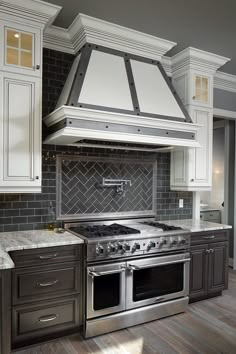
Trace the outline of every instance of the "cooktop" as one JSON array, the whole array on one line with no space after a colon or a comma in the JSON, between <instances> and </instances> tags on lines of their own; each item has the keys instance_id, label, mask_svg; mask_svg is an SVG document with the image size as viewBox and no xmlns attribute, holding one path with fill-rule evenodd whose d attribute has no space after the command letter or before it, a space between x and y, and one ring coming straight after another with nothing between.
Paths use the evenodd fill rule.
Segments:
<instances>
[{"instance_id":1,"label":"cooktop","mask_svg":"<svg viewBox=\"0 0 236 354\"><path fill-rule=\"evenodd\" d=\"M72 231L88 238L93 238L110 236L121 235L137 234L141 231L127 226L115 223L114 223L110 225L82 225L74 227L71 227L70 230Z\"/></svg>"}]
</instances>

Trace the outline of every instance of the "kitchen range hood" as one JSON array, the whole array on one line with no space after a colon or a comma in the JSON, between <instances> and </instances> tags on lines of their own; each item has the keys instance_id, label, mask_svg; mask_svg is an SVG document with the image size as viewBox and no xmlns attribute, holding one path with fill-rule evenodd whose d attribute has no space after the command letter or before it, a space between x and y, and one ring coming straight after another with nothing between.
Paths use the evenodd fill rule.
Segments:
<instances>
[{"instance_id":1,"label":"kitchen range hood","mask_svg":"<svg viewBox=\"0 0 236 354\"><path fill-rule=\"evenodd\" d=\"M76 56L55 110L43 119L48 128L48 135L43 142L47 144L108 147L125 149L129 145L132 149L152 151L168 146L175 146L198 147L197 134L199 126L193 123L164 70L160 62L161 57L160 53L155 55L145 52L144 56L136 55L144 52L145 47L140 50L136 48L134 39L131 46L130 33L138 38L156 41L165 45L168 51L168 41L163 40L102 21L94 19L84 15L80 15L80 24L85 33L83 45ZM111 38L116 38L122 31L124 51L121 50L123 44L115 45ZM106 25L106 40L101 41L97 31ZM96 23L97 29L95 38L88 34L88 27L91 31L92 24ZM173 42L169 42L169 47L173 47ZM114 37L114 25L116 32L116 37ZM124 37L127 32L127 39Z\"/></svg>"}]
</instances>

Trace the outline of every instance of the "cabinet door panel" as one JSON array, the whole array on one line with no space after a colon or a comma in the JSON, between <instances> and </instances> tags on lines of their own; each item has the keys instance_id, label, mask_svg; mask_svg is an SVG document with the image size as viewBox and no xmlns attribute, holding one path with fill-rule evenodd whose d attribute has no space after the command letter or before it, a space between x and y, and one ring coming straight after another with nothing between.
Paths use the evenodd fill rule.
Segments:
<instances>
[{"instance_id":1,"label":"cabinet door panel","mask_svg":"<svg viewBox=\"0 0 236 354\"><path fill-rule=\"evenodd\" d=\"M1 156L0 183L0 191L9 192L40 192L41 182L41 114L41 104L40 100L41 92L41 80L33 77L27 77L23 75L19 75L8 73L4 73L2 77L3 106L0 116L0 123L2 127L3 134L1 144L0 152Z\"/></svg>"},{"instance_id":2,"label":"cabinet door panel","mask_svg":"<svg viewBox=\"0 0 236 354\"><path fill-rule=\"evenodd\" d=\"M190 276L190 298L194 298L203 296L207 295L207 291L208 261L208 257L206 253L207 248L208 250L208 246L207 244L205 245L200 245L192 246L191 249L191 253Z\"/></svg>"},{"instance_id":3,"label":"cabinet door panel","mask_svg":"<svg viewBox=\"0 0 236 354\"><path fill-rule=\"evenodd\" d=\"M193 176L195 184L205 184L210 186L212 182L211 181L211 176L212 170L211 166L212 142L212 112L207 110L198 109L194 109L190 114L191 114L193 122L202 126L197 134L198 141L202 147L198 148L194 150L194 169Z\"/></svg>"},{"instance_id":4,"label":"cabinet door panel","mask_svg":"<svg viewBox=\"0 0 236 354\"><path fill-rule=\"evenodd\" d=\"M4 114L5 118L4 131L4 180L31 180L34 178L33 173L33 168L32 164L33 160L33 143L32 139L34 126L33 114L32 107L33 109L34 84L30 82L25 82L6 78L4 82L5 100L5 105Z\"/></svg>"},{"instance_id":5,"label":"cabinet door panel","mask_svg":"<svg viewBox=\"0 0 236 354\"><path fill-rule=\"evenodd\" d=\"M2 270L0 273L0 353L5 354L10 354L11 352L11 271L9 270Z\"/></svg>"},{"instance_id":6,"label":"cabinet door panel","mask_svg":"<svg viewBox=\"0 0 236 354\"><path fill-rule=\"evenodd\" d=\"M185 185L187 182L187 170L188 166L187 164L188 162L187 149L178 149L180 150L173 151L171 154L171 185L176 185L174 184L181 185Z\"/></svg>"},{"instance_id":7,"label":"cabinet door panel","mask_svg":"<svg viewBox=\"0 0 236 354\"><path fill-rule=\"evenodd\" d=\"M208 277L209 281L208 288L208 293L212 293L221 291L227 288L228 282L228 243L226 242L219 242L217 243L213 243L209 244L209 250L210 248L211 252L209 255L209 272Z\"/></svg>"}]
</instances>

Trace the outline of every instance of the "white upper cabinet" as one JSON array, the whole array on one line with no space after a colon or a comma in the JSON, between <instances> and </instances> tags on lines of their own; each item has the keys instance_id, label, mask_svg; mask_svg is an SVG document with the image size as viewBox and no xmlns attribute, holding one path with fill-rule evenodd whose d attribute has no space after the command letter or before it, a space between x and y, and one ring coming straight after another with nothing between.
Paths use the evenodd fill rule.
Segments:
<instances>
[{"instance_id":1,"label":"white upper cabinet","mask_svg":"<svg viewBox=\"0 0 236 354\"><path fill-rule=\"evenodd\" d=\"M172 70L173 70L172 81L177 92L189 113L193 122L202 126L197 133L197 140L201 147L197 148L182 148L172 151L171 156L171 175L170 182L172 190L187 191L192 191L211 190L212 184L212 144L213 122L213 78L216 71L229 60L227 58L193 48L188 48L179 53L172 58L173 65Z\"/></svg>"},{"instance_id":2,"label":"white upper cabinet","mask_svg":"<svg viewBox=\"0 0 236 354\"><path fill-rule=\"evenodd\" d=\"M1 21L1 38L3 38L3 49L1 52L1 70L29 75L34 76L40 77L42 75L41 42L41 35L39 29L28 26L21 25L12 23L8 21Z\"/></svg>"},{"instance_id":3,"label":"white upper cabinet","mask_svg":"<svg viewBox=\"0 0 236 354\"><path fill-rule=\"evenodd\" d=\"M42 140L41 136L42 114L42 39L43 29L50 20L56 16L60 8L54 5L39 1L29 0L7 0L0 3L0 45L1 49L0 54L0 193L26 193L41 192L41 150Z\"/></svg>"}]
</instances>

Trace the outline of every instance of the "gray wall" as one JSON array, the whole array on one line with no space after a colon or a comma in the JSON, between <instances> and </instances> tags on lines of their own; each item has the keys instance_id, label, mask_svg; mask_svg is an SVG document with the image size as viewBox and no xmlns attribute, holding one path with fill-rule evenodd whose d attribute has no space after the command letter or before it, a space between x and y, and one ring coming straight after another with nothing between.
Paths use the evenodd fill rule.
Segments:
<instances>
[{"instance_id":1,"label":"gray wall","mask_svg":"<svg viewBox=\"0 0 236 354\"><path fill-rule=\"evenodd\" d=\"M217 108L232 111L236 111L236 93L214 88L214 108Z\"/></svg>"}]
</instances>

